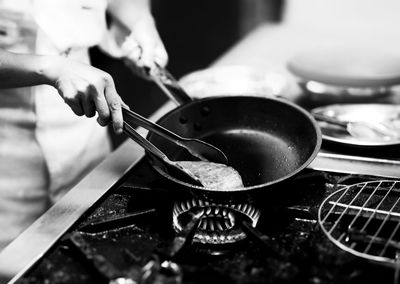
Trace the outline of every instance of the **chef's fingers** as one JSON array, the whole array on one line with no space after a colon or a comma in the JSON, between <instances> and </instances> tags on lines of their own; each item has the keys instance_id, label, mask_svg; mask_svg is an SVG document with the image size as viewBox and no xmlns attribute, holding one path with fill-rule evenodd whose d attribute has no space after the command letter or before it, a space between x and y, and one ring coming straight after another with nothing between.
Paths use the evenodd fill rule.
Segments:
<instances>
[{"instance_id":1,"label":"chef's fingers","mask_svg":"<svg viewBox=\"0 0 400 284\"><path fill-rule=\"evenodd\" d=\"M139 67L147 67L152 68L154 65L155 53L155 49L157 45L158 41L157 42L158 38L154 38L149 36L141 36L138 40L139 45L141 49L141 55L138 61L136 62Z\"/></svg>"},{"instance_id":2,"label":"chef's fingers","mask_svg":"<svg viewBox=\"0 0 400 284\"><path fill-rule=\"evenodd\" d=\"M96 112L96 107L92 97L96 97L97 92L96 88L91 84L88 81L86 85L85 84L85 89L82 93L82 94L78 96L81 105L84 112L84 116L91 117L95 116Z\"/></svg>"},{"instance_id":3,"label":"chef's fingers","mask_svg":"<svg viewBox=\"0 0 400 284\"><path fill-rule=\"evenodd\" d=\"M101 86L102 87L98 86L96 89L96 93L92 98L93 101L95 105L98 115L97 122L102 126L107 126L110 120L110 113L107 102L105 96L105 87Z\"/></svg>"},{"instance_id":4,"label":"chef's fingers","mask_svg":"<svg viewBox=\"0 0 400 284\"><path fill-rule=\"evenodd\" d=\"M124 45L125 54L124 57L124 61L127 67L136 75L144 79L149 80L147 72L143 67L143 64L141 64L142 52L142 48L133 36L129 36L126 42L133 42L136 44L128 44Z\"/></svg>"},{"instance_id":5,"label":"chef's fingers","mask_svg":"<svg viewBox=\"0 0 400 284\"><path fill-rule=\"evenodd\" d=\"M115 133L119 134L122 133L123 123L123 119L121 105L122 100L121 99L116 90L114 83L112 79L107 81L107 83L105 87L105 97L107 102L111 117L112 123L113 128Z\"/></svg>"},{"instance_id":6,"label":"chef's fingers","mask_svg":"<svg viewBox=\"0 0 400 284\"><path fill-rule=\"evenodd\" d=\"M140 61L142 54L142 48L138 45L137 45L127 53L126 53L125 57L130 58L128 59L135 63L136 63Z\"/></svg>"},{"instance_id":7,"label":"chef's fingers","mask_svg":"<svg viewBox=\"0 0 400 284\"><path fill-rule=\"evenodd\" d=\"M167 65L168 61L168 55L164 46L162 42L160 41L157 45L154 52L154 60L159 66L164 67Z\"/></svg>"},{"instance_id":8,"label":"chef's fingers","mask_svg":"<svg viewBox=\"0 0 400 284\"><path fill-rule=\"evenodd\" d=\"M148 69L152 70L155 66L155 63L162 67L166 66L168 62L168 55L164 45L156 31L156 30L145 34L141 34L137 37L133 34L127 37L125 41L122 45L126 60L125 61L127 65L134 73L143 78L148 79Z\"/></svg>"},{"instance_id":9,"label":"chef's fingers","mask_svg":"<svg viewBox=\"0 0 400 284\"><path fill-rule=\"evenodd\" d=\"M148 72L142 67L137 66L137 65L133 60L132 62L131 58L126 58L124 61L124 62L129 69L136 75L142 78L142 79L149 80L148 76Z\"/></svg>"},{"instance_id":10,"label":"chef's fingers","mask_svg":"<svg viewBox=\"0 0 400 284\"><path fill-rule=\"evenodd\" d=\"M142 51L142 49L135 37L132 34L128 36L122 44L121 48L124 55L123 57L127 58L131 61L136 63L137 62L138 62L141 57Z\"/></svg>"},{"instance_id":11,"label":"chef's fingers","mask_svg":"<svg viewBox=\"0 0 400 284\"><path fill-rule=\"evenodd\" d=\"M121 106L127 109L131 109L130 108L122 99L121 97Z\"/></svg>"},{"instance_id":12,"label":"chef's fingers","mask_svg":"<svg viewBox=\"0 0 400 284\"><path fill-rule=\"evenodd\" d=\"M95 104L91 98L89 97L91 96L85 96L82 100L82 106L86 117L90 118L95 116L96 112L96 108Z\"/></svg>"},{"instance_id":13,"label":"chef's fingers","mask_svg":"<svg viewBox=\"0 0 400 284\"><path fill-rule=\"evenodd\" d=\"M59 83L58 81L57 89L64 101L72 110L75 114L79 116L83 116L85 113L83 108L78 97L79 95L77 88L71 83L73 82L65 81L60 81Z\"/></svg>"},{"instance_id":14,"label":"chef's fingers","mask_svg":"<svg viewBox=\"0 0 400 284\"><path fill-rule=\"evenodd\" d=\"M70 107L75 114L79 116L83 116L85 113L82 107L82 106L79 101L69 101L67 102L66 100L66 102Z\"/></svg>"}]
</instances>

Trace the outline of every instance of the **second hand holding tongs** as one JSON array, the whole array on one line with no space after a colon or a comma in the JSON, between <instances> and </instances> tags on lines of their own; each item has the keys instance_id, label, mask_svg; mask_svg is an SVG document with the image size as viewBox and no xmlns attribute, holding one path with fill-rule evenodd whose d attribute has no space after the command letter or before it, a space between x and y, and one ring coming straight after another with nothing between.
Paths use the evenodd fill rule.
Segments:
<instances>
[{"instance_id":1,"label":"second hand holding tongs","mask_svg":"<svg viewBox=\"0 0 400 284\"><path fill-rule=\"evenodd\" d=\"M218 163L227 164L228 160L225 154L221 150L214 146L201 140L197 139L186 138L182 137L171 131L155 123L132 111L125 107L122 107L122 110L124 118L124 127L127 122L133 123L155 133L179 146L184 148L193 156L203 161L208 161Z\"/></svg>"}]
</instances>

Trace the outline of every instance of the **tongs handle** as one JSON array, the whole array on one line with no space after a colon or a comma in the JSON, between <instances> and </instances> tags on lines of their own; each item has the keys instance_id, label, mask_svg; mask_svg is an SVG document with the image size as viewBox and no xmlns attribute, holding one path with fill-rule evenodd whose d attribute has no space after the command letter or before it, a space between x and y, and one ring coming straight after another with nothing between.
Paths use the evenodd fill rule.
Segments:
<instances>
[{"instance_id":1,"label":"tongs handle","mask_svg":"<svg viewBox=\"0 0 400 284\"><path fill-rule=\"evenodd\" d=\"M144 128L150 131L152 131L158 134L164 138L173 142L176 143L182 147L185 147L180 142L184 138L167 129L155 123L154 123L142 116L137 113L130 110L123 106L122 110L124 117L124 121L130 120L131 121L135 124Z\"/></svg>"},{"instance_id":2,"label":"tongs handle","mask_svg":"<svg viewBox=\"0 0 400 284\"><path fill-rule=\"evenodd\" d=\"M122 107L123 114L125 123L132 122L137 125L145 128L150 131L154 132L164 138L185 149L194 157L200 160L205 161L212 161L222 163L227 163L228 161L226 155L219 149L212 145L201 140L190 138L186 138L182 137L175 133L159 125L128 109L126 107Z\"/></svg>"},{"instance_id":3,"label":"tongs handle","mask_svg":"<svg viewBox=\"0 0 400 284\"><path fill-rule=\"evenodd\" d=\"M152 155L162 160L167 167L177 175L182 179L184 179L189 182L196 185L203 186L198 177L191 172L180 164L169 159L167 155L145 138L140 135L134 128L124 121L123 125L123 129L124 133L128 135L131 139L135 141Z\"/></svg>"},{"instance_id":4,"label":"tongs handle","mask_svg":"<svg viewBox=\"0 0 400 284\"><path fill-rule=\"evenodd\" d=\"M193 100L180 85L177 81L166 68L162 67L155 63L153 68L147 72L149 77L153 80L164 93L177 105L182 105L191 102Z\"/></svg>"},{"instance_id":5,"label":"tongs handle","mask_svg":"<svg viewBox=\"0 0 400 284\"><path fill-rule=\"evenodd\" d=\"M171 162L171 161L163 152L150 142L139 134L136 130L124 121L123 126L123 130L130 138L136 142L146 150L155 156L159 158L168 164L172 163Z\"/></svg>"}]
</instances>

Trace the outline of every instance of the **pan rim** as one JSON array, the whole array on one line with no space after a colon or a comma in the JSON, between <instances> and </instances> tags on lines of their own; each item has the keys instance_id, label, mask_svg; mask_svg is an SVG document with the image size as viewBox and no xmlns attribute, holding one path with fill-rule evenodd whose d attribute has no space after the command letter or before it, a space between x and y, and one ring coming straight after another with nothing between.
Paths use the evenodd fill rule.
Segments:
<instances>
[{"instance_id":1,"label":"pan rim","mask_svg":"<svg viewBox=\"0 0 400 284\"><path fill-rule=\"evenodd\" d=\"M317 122L310 113L300 106L284 98L272 97L265 97L246 95L236 95L234 96L216 96L199 99L193 101L177 107L168 112L159 119L156 123L161 123L171 115L179 110L183 107L189 106L196 103L222 99L247 99L252 98L259 100L270 100L290 106L303 115L310 123L315 131L316 142L313 151L306 161L303 163L293 171L277 179L264 183L255 185L247 186L241 188L217 190L192 184L178 179L162 170L160 167L156 166L150 161L154 169L165 178L179 184L194 190L197 190L206 193L241 193L263 188L279 183L295 175L307 167L316 157L321 148L322 142L322 135L321 130ZM153 135L149 133L146 138L148 139ZM149 153L147 153L147 158L151 160Z\"/></svg>"}]
</instances>

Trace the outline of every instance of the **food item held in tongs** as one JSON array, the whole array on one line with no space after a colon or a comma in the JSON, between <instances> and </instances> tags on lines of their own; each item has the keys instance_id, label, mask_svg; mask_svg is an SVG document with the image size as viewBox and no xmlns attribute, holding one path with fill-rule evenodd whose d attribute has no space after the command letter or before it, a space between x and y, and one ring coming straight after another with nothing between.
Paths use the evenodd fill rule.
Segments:
<instances>
[{"instance_id":1,"label":"food item held in tongs","mask_svg":"<svg viewBox=\"0 0 400 284\"><path fill-rule=\"evenodd\" d=\"M242 179L239 173L233 168L223 164L209 162L199 161L177 161L176 163L191 173L189 174L196 177L205 188L212 189L218 191L230 190L235 189L239 189L244 187Z\"/></svg>"}]
</instances>

